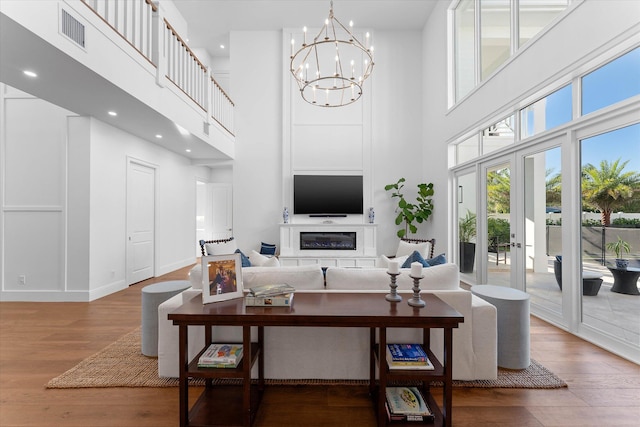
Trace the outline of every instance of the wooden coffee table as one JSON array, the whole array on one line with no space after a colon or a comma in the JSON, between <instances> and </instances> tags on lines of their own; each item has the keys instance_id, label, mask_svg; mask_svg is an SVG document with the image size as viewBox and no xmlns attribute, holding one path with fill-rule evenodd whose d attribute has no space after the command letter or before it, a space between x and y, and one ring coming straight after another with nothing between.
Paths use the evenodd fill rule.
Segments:
<instances>
[{"instance_id":1,"label":"wooden coffee table","mask_svg":"<svg viewBox=\"0 0 640 427\"><path fill-rule=\"evenodd\" d=\"M387 425L387 416L385 408L385 389L389 381L420 382L422 391L435 415L434 426L451 426L452 394L452 333L465 320L461 314L432 294L422 294L427 307L414 309L405 302L393 303L386 301L383 293L307 293L297 292L292 307L245 307L243 298L203 305L201 295L196 296L167 316L179 329L179 364L180 426L207 425L250 426L255 418L264 387L264 358L269 356L264 351L264 327L294 326L329 327L360 327L369 329L371 350L367 358L370 369L369 388L375 403L379 427ZM242 326L245 355L236 369L197 368L198 354L192 361L188 360L188 326L205 325L204 351L212 341L211 326ZM385 356L386 328L417 328L423 331L423 346L434 366L435 370L389 370ZM439 361L430 349L430 328L443 328L444 360ZM189 409L189 378L205 378L206 386L194 405ZM213 386L214 378L241 378L242 386ZM439 405L430 392L430 384L435 381L443 383L443 395ZM251 367L258 363L258 379L251 380ZM257 327L257 342L252 343L251 326ZM376 344L376 331L380 338ZM376 384L376 371L380 380ZM413 422L404 425L417 425Z\"/></svg>"}]
</instances>

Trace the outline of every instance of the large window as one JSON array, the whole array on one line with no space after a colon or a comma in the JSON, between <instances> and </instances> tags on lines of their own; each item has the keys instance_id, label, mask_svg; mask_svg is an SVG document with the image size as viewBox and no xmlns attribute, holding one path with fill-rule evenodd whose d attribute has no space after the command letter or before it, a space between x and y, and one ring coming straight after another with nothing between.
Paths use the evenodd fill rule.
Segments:
<instances>
[{"instance_id":1,"label":"large window","mask_svg":"<svg viewBox=\"0 0 640 427\"><path fill-rule=\"evenodd\" d=\"M582 78L582 114L585 115L634 96L640 94L640 47L639 47L616 59L588 74Z\"/></svg>"},{"instance_id":2,"label":"large window","mask_svg":"<svg viewBox=\"0 0 640 427\"><path fill-rule=\"evenodd\" d=\"M529 137L568 122L572 119L572 86L568 85L526 107L520 111L521 123L521 139Z\"/></svg>"},{"instance_id":3,"label":"large window","mask_svg":"<svg viewBox=\"0 0 640 427\"><path fill-rule=\"evenodd\" d=\"M522 46L538 34L566 9L571 0L459 0L452 9L453 19L453 44L454 72L449 74L454 76L453 86L454 90L452 103L458 101L467 95L479 82L487 79ZM516 13L511 12L515 9Z\"/></svg>"},{"instance_id":4,"label":"large window","mask_svg":"<svg viewBox=\"0 0 640 427\"><path fill-rule=\"evenodd\" d=\"M510 38L511 24L511 11L510 0L480 0L480 13L481 73L482 81L490 75L502 64L510 57L511 47Z\"/></svg>"}]
</instances>

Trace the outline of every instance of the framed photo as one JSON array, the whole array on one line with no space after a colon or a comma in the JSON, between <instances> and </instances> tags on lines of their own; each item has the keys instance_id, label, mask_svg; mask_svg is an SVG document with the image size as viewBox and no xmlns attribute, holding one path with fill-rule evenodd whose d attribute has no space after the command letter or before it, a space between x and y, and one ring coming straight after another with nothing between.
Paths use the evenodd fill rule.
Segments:
<instances>
[{"instance_id":1,"label":"framed photo","mask_svg":"<svg viewBox=\"0 0 640 427\"><path fill-rule=\"evenodd\" d=\"M243 292L241 262L240 253L225 255L205 256L201 257L202 263L203 293L203 304L229 300L243 297Z\"/></svg>"}]
</instances>

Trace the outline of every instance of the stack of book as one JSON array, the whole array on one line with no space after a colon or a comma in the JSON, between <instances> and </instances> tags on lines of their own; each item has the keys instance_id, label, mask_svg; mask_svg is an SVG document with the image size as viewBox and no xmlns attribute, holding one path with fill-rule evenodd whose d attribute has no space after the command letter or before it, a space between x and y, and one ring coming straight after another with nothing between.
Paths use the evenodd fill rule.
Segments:
<instances>
[{"instance_id":1,"label":"stack of book","mask_svg":"<svg viewBox=\"0 0 640 427\"><path fill-rule=\"evenodd\" d=\"M409 421L434 422L434 415L427 404L420 390L416 387L386 387L386 408L389 421Z\"/></svg>"},{"instance_id":2,"label":"stack of book","mask_svg":"<svg viewBox=\"0 0 640 427\"><path fill-rule=\"evenodd\" d=\"M243 357L243 345L239 344L226 344L212 343L200 357L198 361L198 366L208 368L236 368Z\"/></svg>"},{"instance_id":3,"label":"stack of book","mask_svg":"<svg viewBox=\"0 0 640 427\"><path fill-rule=\"evenodd\" d=\"M292 304L295 288L287 284L269 284L267 285L261 285L250 288L249 293L245 299L245 306L291 306Z\"/></svg>"},{"instance_id":4,"label":"stack of book","mask_svg":"<svg viewBox=\"0 0 640 427\"><path fill-rule=\"evenodd\" d=\"M433 370L434 366L430 361L426 353L420 344L387 344L386 353L386 358L389 369L427 370Z\"/></svg>"}]
</instances>

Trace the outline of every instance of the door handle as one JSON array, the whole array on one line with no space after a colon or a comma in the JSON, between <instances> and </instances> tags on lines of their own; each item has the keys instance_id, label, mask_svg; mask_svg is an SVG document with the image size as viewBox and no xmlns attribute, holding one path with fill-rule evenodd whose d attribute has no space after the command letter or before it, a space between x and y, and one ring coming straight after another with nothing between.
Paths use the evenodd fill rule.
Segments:
<instances>
[{"instance_id":1,"label":"door handle","mask_svg":"<svg viewBox=\"0 0 640 427\"><path fill-rule=\"evenodd\" d=\"M511 245L513 247L521 248L522 247L521 243L518 243L512 242Z\"/></svg>"}]
</instances>

